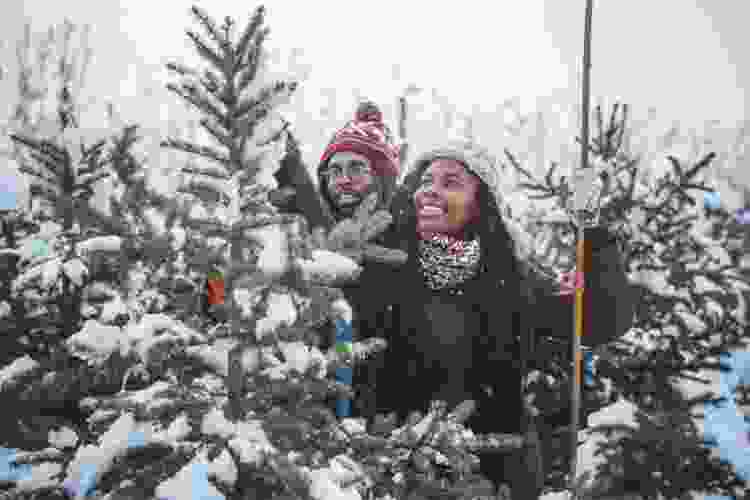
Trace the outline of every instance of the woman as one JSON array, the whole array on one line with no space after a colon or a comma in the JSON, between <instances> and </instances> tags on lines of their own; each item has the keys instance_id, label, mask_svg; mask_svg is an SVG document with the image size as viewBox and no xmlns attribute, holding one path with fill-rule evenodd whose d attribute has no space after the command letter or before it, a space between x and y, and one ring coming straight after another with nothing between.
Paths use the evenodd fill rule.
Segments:
<instances>
[{"instance_id":1,"label":"woman","mask_svg":"<svg viewBox=\"0 0 750 500\"><path fill-rule=\"evenodd\" d=\"M359 285L363 299L358 306L360 336L385 336L389 345L376 369L374 409L379 413L394 411L403 416L413 409L424 411L431 400L445 400L450 408L468 399L478 402L478 413L468 424L477 432L527 432L521 394L522 360L521 342L543 335L569 340L572 336L573 308L559 293L560 287L539 276L527 265L523 246L512 235L502 215L498 172L494 158L475 144L461 143L429 152L417 160L392 202L393 225L384 245L404 250L410 256L404 267L388 274L383 268L362 275ZM617 246L604 228L594 228L585 235L593 250L590 265L586 272L586 310L584 344L593 347L623 335L630 326L634 311L634 296L628 284ZM541 486L533 474L534 464L514 456L483 457L482 472L496 483L510 483L514 499L538 498Z\"/></svg>"}]
</instances>

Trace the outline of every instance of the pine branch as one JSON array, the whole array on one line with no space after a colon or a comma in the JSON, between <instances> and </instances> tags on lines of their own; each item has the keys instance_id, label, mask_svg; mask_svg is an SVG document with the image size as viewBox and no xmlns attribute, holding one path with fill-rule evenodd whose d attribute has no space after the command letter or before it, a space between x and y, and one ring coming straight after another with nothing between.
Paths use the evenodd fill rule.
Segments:
<instances>
[{"instance_id":1,"label":"pine branch","mask_svg":"<svg viewBox=\"0 0 750 500\"><path fill-rule=\"evenodd\" d=\"M174 62L168 62L166 65L167 70L171 72L175 73L181 77L187 77L191 79L198 80L200 76L199 72L182 64Z\"/></svg>"},{"instance_id":2,"label":"pine branch","mask_svg":"<svg viewBox=\"0 0 750 500\"><path fill-rule=\"evenodd\" d=\"M272 103L272 99L278 95L286 92L291 93L295 91L297 87L297 82L276 82L273 85L260 90L257 96L240 101L232 116L236 119L243 119L249 122L254 122L266 116L268 113Z\"/></svg>"},{"instance_id":3,"label":"pine branch","mask_svg":"<svg viewBox=\"0 0 750 500\"><path fill-rule=\"evenodd\" d=\"M202 175L225 181L231 179L227 173L224 169L216 168L217 167L202 166L198 167L194 166L186 166L182 167L182 171L187 174Z\"/></svg>"},{"instance_id":4,"label":"pine branch","mask_svg":"<svg viewBox=\"0 0 750 500\"><path fill-rule=\"evenodd\" d=\"M213 119L211 118L204 118L199 121L202 128L208 132L216 141L228 149L231 149L234 144L234 139L231 134Z\"/></svg>"},{"instance_id":5,"label":"pine branch","mask_svg":"<svg viewBox=\"0 0 750 500\"><path fill-rule=\"evenodd\" d=\"M220 71L228 77L231 76L225 66L225 62L223 57L205 43L199 34L191 30L187 30L186 33L189 39L191 40L199 55L214 65L215 68Z\"/></svg>"},{"instance_id":6,"label":"pine branch","mask_svg":"<svg viewBox=\"0 0 750 500\"><path fill-rule=\"evenodd\" d=\"M207 34L217 43L219 47L223 48L230 45L230 41L218 28L214 19L213 19L202 9L196 6L191 7L191 12L194 17L203 27Z\"/></svg>"},{"instance_id":7,"label":"pine branch","mask_svg":"<svg viewBox=\"0 0 750 500\"><path fill-rule=\"evenodd\" d=\"M243 32L237 44L237 52L242 58L247 54L250 43L256 36L256 33L263 24L265 19L265 8L262 6L258 6L252 16L250 21ZM259 47L260 44L255 43L253 46L253 50ZM249 60L241 60L242 65L250 62ZM240 90L244 90L244 87L240 86Z\"/></svg>"},{"instance_id":8,"label":"pine branch","mask_svg":"<svg viewBox=\"0 0 750 500\"><path fill-rule=\"evenodd\" d=\"M226 166L230 166L230 160L226 155L217 151L211 147L196 145L189 142L171 138L161 142L161 146L178 150L184 152L201 156Z\"/></svg>"},{"instance_id":9,"label":"pine branch","mask_svg":"<svg viewBox=\"0 0 750 500\"><path fill-rule=\"evenodd\" d=\"M208 98L200 95L199 91L195 85L183 83L181 88L169 82L166 87L169 90L181 97L190 104L200 111L207 112L220 123L227 123L226 114Z\"/></svg>"},{"instance_id":10,"label":"pine branch","mask_svg":"<svg viewBox=\"0 0 750 500\"><path fill-rule=\"evenodd\" d=\"M215 73L209 69L205 69L203 74L203 78L201 81L204 87L208 92L212 94L216 94L222 88L226 86L226 82L224 78L218 74Z\"/></svg>"},{"instance_id":11,"label":"pine branch","mask_svg":"<svg viewBox=\"0 0 750 500\"><path fill-rule=\"evenodd\" d=\"M11 134L11 139L29 148L32 159L39 163L57 178L61 177L65 167L59 167L70 162L68 151L60 149L45 141L40 141L20 135Z\"/></svg>"},{"instance_id":12,"label":"pine branch","mask_svg":"<svg viewBox=\"0 0 750 500\"><path fill-rule=\"evenodd\" d=\"M247 65L244 70L239 76L238 85L240 92L244 91L257 76L258 72L261 68L263 50L262 49L262 45L270 32L267 28L255 34L251 48L247 53L246 62Z\"/></svg>"},{"instance_id":13,"label":"pine branch","mask_svg":"<svg viewBox=\"0 0 750 500\"><path fill-rule=\"evenodd\" d=\"M48 177L48 176L36 170L29 166L25 165L19 165L19 171L28 175L30 175L44 182L54 186L56 182L56 179Z\"/></svg>"}]
</instances>

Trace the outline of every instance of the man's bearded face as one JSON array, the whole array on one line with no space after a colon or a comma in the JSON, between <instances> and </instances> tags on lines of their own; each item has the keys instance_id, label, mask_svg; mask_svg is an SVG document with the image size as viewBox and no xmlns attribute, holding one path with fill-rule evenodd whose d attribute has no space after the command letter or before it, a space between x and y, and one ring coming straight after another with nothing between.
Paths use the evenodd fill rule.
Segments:
<instances>
[{"instance_id":1,"label":"man's bearded face","mask_svg":"<svg viewBox=\"0 0 750 500\"><path fill-rule=\"evenodd\" d=\"M348 216L352 215L361 202L376 189L376 184L369 159L360 154L352 152L337 152L329 159L328 166L325 172L326 186L329 196L335 207L341 215Z\"/></svg>"}]
</instances>

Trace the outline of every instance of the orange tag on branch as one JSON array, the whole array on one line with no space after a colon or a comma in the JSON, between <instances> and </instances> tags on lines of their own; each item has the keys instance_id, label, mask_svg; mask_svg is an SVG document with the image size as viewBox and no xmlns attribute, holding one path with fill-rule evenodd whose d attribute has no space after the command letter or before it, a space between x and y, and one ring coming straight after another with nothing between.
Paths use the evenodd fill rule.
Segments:
<instances>
[{"instance_id":1,"label":"orange tag on branch","mask_svg":"<svg viewBox=\"0 0 750 500\"><path fill-rule=\"evenodd\" d=\"M219 273L211 273L208 278L207 287L209 305L219 305L224 304L225 298L225 289L223 276Z\"/></svg>"}]
</instances>

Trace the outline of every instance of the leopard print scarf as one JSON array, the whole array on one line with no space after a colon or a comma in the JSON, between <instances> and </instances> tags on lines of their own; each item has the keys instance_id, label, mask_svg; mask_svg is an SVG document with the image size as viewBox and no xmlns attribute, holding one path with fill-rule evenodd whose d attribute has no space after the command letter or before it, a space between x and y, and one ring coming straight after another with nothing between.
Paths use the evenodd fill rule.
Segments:
<instances>
[{"instance_id":1,"label":"leopard print scarf","mask_svg":"<svg viewBox=\"0 0 750 500\"><path fill-rule=\"evenodd\" d=\"M448 236L440 235L436 235L419 240L419 248L418 261L423 276L428 287L433 290L453 289L476 276L479 272L480 250L480 243L478 238L470 241L465 241Z\"/></svg>"}]
</instances>

